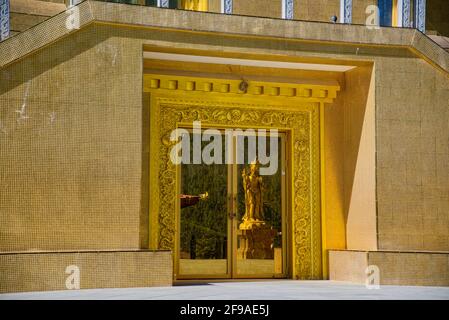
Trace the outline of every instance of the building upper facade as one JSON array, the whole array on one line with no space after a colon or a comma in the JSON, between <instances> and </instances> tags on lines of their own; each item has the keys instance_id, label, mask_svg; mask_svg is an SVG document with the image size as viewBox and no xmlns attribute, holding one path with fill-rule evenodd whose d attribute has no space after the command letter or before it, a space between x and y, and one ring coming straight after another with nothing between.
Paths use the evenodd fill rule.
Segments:
<instances>
[{"instance_id":1,"label":"building upper facade","mask_svg":"<svg viewBox=\"0 0 449 320\"><path fill-rule=\"evenodd\" d=\"M444 17L444 13L449 11L449 2L444 0L106 0L104 1L145 6L154 6L175 9L192 10L225 14L242 15L321 22L350 24L415 28L432 36L436 42L442 42L436 36L449 36L449 24ZM0 0L1 11L1 39L3 40L27 29L72 6L82 2L81 0Z\"/></svg>"},{"instance_id":2,"label":"building upper facade","mask_svg":"<svg viewBox=\"0 0 449 320\"><path fill-rule=\"evenodd\" d=\"M329 115L329 138L324 149L334 153L325 163L337 165L329 171L327 183L335 183L337 192L327 186L323 198L329 195L323 236L323 248L355 250L449 251L448 225L448 143L449 55L415 28L388 28L370 29L363 25L289 20L243 16L235 14L237 2L233 2L233 14L208 13L92 1L88 0L76 5L77 19L67 10L0 44L1 149L5 166L1 179L8 188L3 192L0 229L2 251L51 250L112 250L155 248L147 242L158 243L158 231L149 224L159 219L156 215L147 216L145 212L160 212L147 207L151 183L163 185L158 174L148 174L146 160L156 145L145 140L148 120L146 111L151 100L142 89L142 81L149 68L185 72L229 74L241 80L241 64L236 58L264 61L267 67L278 61L321 65L358 66L353 71L321 78L296 68L288 74L293 81L339 79L341 88L337 103L324 109ZM162 52L171 56L193 56L221 58L229 58L219 69L188 69L184 60L156 64L153 60ZM264 70L266 75L279 77L278 70ZM231 58L237 68L226 68ZM190 9L201 10L198 2Z\"/></svg>"}]
</instances>

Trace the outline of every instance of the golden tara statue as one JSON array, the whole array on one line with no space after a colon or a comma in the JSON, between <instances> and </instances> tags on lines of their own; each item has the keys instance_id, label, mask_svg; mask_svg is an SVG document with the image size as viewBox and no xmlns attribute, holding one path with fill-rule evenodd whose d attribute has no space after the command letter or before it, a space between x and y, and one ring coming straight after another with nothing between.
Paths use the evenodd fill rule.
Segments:
<instances>
[{"instance_id":1,"label":"golden tara statue","mask_svg":"<svg viewBox=\"0 0 449 320\"><path fill-rule=\"evenodd\" d=\"M243 222L240 224L238 234L239 240L238 259L273 259L273 244L276 231L270 225L264 221L263 204L263 180L259 173L259 169L260 163L256 160L249 165L249 170L245 169L242 172L242 181L245 194L245 213L243 217Z\"/></svg>"},{"instance_id":2,"label":"golden tara statue","mask_svg":"<svg viewBox=\"0 0 449 320\"><path fill-rule=\"evenodd\" d=\"M242 181L245 194L245 214L243 218L243 223L240 229L248 227L252 224L264 224L263 203L263 183L262 178L259 174L259 167L260 165L258 161L255 161L250 164L249 171L245 168L242 172Z\"/></svg>"}]
</instances>

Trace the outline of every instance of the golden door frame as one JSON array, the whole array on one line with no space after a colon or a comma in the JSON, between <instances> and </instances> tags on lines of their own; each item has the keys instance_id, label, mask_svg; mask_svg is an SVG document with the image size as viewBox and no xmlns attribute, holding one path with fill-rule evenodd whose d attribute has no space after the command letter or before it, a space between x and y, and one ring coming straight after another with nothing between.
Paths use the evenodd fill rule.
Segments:
<instances>
[{"instance_id":1,"label":"golden door frame","mask_svg":"<svg viewBox=\"0 0 449 320\"><path fill-rule=\"evenodd\" d=\"M205 127L230 128L277 129L289 135L287 166L290 173L287 193L287 274L293 279L323 279L323 271L322 225L321 208L321 163L322 115L324 104L332 102L340 86L295 84L267 82L250 82L248 88L244 92L239 89L240 80L216 79L171 75L144 74L144 92L150 93L150 154L149 199L150 249L171 250L174 256L175 278L178 261L178 235L180 228L180 201L178 195L179 180L178 175L179 167L170 161L170 150L177 142L169 141L172 131L179 127L191 126L194 121L201 121Z\"/></svg>"}]
</instances>

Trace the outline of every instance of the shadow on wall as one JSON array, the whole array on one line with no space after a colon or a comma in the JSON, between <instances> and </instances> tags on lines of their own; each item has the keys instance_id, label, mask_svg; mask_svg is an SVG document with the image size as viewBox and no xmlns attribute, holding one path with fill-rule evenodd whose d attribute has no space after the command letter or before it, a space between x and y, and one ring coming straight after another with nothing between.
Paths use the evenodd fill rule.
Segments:
<instances>
[{"instance_id":1,"label":"shadow on wall","mask_svg":"<svg viewBox=\"0 0 449 320\"><path fill-rule=\"evenodd\" d=\"M325 153L325 199L326 241L327 249L357 249L364 250L377 248L376 229L375 174L375 139L374 88L373 66L361 66L345 73L344 78L344 89L338 96L334 104L325 107L325 139L324 143Z\"/></svg>"},{"instance_id":2,"label":"shadow on wall","mask_svg":"<svg viewBox=\"0 0 449 320\"><path fill-rule=\"evenodd\" d=\"M346 83L347 89L345 99L345 207L346 216L347 249L370 250L377 250L376 194L376 186L375 159L376 151L375 128L375 81L372 67L361 67L346 73Z\"/></svg>"}]
</instances>

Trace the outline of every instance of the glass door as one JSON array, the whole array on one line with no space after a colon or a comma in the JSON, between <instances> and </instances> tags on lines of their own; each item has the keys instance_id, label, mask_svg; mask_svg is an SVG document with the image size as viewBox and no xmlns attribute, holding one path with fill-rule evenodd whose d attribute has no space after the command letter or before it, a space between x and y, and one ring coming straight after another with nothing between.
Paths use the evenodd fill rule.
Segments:
<instances>
[{"instance_id":1,"label":"glass door","mask_svg":"<svg viewBox=\"0 0 449 320\"><path fill-rule=\"evenodd\" d=\"M230 168L223 160L221 164L207 164L201 161L194 161L194 148L190 148L191 161L198 163L181 164L181 192L180 197L184 197L186 204L180 211L180 223L179 274L180 278L227 278L231 277L230 257L231 245L230 237L231 229L229 214L230 208L230 191L229 172ZM195 135L190 133L190 145L194 146ZM208 144L201 142L201 151ZM224 144L222 143L222 152L224 156ZM198 138L197 142L202 140L202 136Z\"/></svg>"},{"instance_id":2,"label":"glass door","mask_svg":"<svg viewBox=\"0 0 449 320\"><path fill-rule=\"evenodd\" d=\"M195 164L182 164L180 172L180 195L183 199L184 206L180 212L180 229L178 259L178 279L225 278L263 278L286 277L286 186L287 176L285 151L286 147L286 135L281 133L273 137L266 133L247 134L243 135L234 132L230 139L222 129L220 148L222 161L217 161L212 164L199 161ZM201 150L205 150L209 142L201 142ZM194 145L194 135L190 134L190 145ZM189 152L193 160L193 147ZM197 141L204 140L198 137Z\"/></svg>"}]
</instances>

